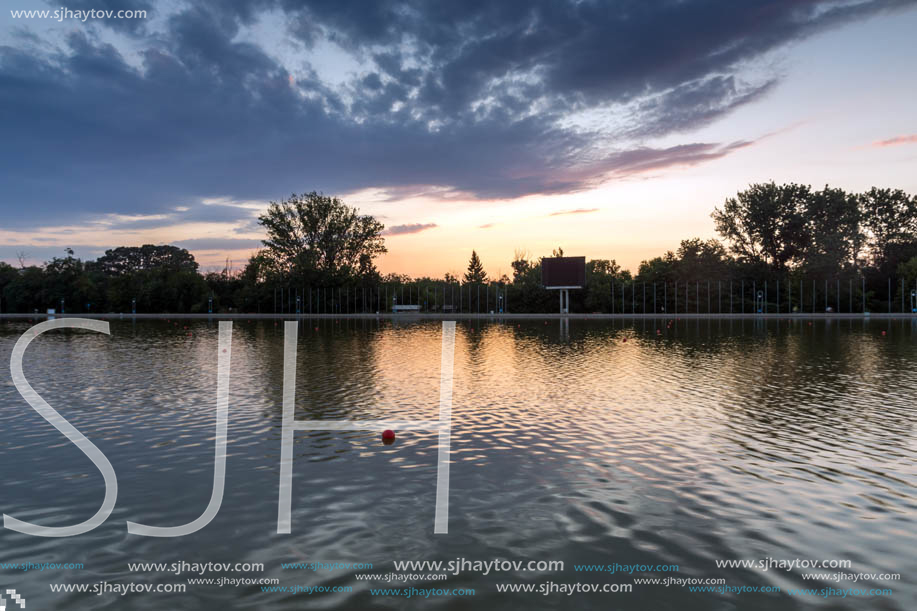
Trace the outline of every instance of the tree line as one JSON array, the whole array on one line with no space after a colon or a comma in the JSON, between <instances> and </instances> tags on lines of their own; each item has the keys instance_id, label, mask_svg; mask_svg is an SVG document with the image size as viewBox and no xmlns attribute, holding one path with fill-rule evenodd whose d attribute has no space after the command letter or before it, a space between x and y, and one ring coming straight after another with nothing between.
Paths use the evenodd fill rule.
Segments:
<instances>
[{"instance_id":1,"label":"tree line","mask_svg":"<svg viewBox=\"0 0 917 611\"><path fill-rule=\"evenodd\" d=\"M149 245L109 249L97 260L82 261L69 249L42 265L16 267L0 262L0 312L43 312L50 307L72 313L101 312L236 312L339 313L389 311L393 304L415 304L428 311L488 311L549 312L557 310L557 295L541 285L541 258L518 249L511 264L512 277L489 278L479 255L473 250L464 276L410 278L396 273L381 275L374 262L386 250L382 223L335 198L311 191L272 203L258 219L266 234L263 246L241 269L202 274L192 254L174 245ZM717 311L711 304L716 297L721 312L724 289L734 310L759 307L760 287L768 287L765 300L782 311L823 311L827 308L875 311L911 311L911 290L917 290L917 198L901 190L873 188L863 193L848 193L842 189L770 182L751 185L714 209L711 216L720 239L685 239L675 250L642 262L635 274L620 267L614 259L593 259L586 262L586 288L571 294L572 312ZM652 305L647 305L647 291L652 289ZM562 248L551 254L563 257Z\"/></svg>"}]
</instances>

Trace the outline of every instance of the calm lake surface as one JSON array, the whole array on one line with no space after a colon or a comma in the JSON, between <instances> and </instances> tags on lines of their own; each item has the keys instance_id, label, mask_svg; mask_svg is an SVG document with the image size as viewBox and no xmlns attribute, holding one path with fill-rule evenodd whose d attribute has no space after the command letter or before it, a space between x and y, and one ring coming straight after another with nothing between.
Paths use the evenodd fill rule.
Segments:
<instances>
[{"instance_id":1,"label":"calm lake surface","mask_svg":"<svg viewBox=\"0 0 917 611\"><path fill-rule=\"evenodd\" d=\"M111 321L111 336L82 331L50 331L31 343L25 357L24 372L35 390L103 451L118 474L118 504L106 523L88 534L66 539L38 538L0 529L0 563L83 563L83 569L1 570L3 587L23 593L31 609L387 609L414 608L473 609L901 609L917 609L917 447L914 427L917 390L917 325L905 320L773 321L689 320L585 321L457 322L455 351L449 535L433 535L437 433L401 431L394 445L382 445L378 433L316 431L295 433L292 534L277 535L284 323L267 320L233 322L226 487L221 511L204 530L175 540L128 535L125 521L170 527L197 519L210 499L213 476L217 346L216 321ZM296 418L301 419L438 419L441 323L361 320L304 321L299 328ZM101 475L87 458L25 403L12 384L8 365L13 344L30 323L0 321L0 466L3 514L45 525L61 526L84 521L100 507L104 489ZM282 586L350 586L351 593L263 593L260 585L190 585L184 594L51 593L49 584L109 583L180 584L199 575L128 570L134 562L264 563L264 572L211 572L203 578L277 578ZM563 571L463 572L443 580L393 583L355 579L360 573L392 574L395 560L456 560L564 561ZM496 584L633 584L634 577L723 578L729 587L781 587L782 593L700 593L675 585L634 585L631 594L498 594ZM782 560L850 560L850 566L816 573L897 573L900 581L803 579L804 569L717 568L716 560ZM370 588L474 588L472 597L401 598L371 595ZM791 596L789 588L891 588L891 596ZM573 565L678 565L678 572L578 573ZM372 563L372 570L283 569L282 562Z\"/></svg>"}]
</instances>

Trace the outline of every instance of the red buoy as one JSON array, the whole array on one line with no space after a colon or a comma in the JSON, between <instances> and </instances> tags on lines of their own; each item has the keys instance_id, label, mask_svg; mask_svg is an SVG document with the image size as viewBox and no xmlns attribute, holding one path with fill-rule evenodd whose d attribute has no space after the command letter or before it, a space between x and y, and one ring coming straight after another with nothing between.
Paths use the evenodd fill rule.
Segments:
<instances>
[{"instance_id":1,"label":"red buoy","mask_svg":"<svg viewBox=\"0 0 917 611\"><path fill-rule=\"evenodd\" d=\"M385 441L392 441L395 439L395 435L394 431L387 429L382 432L382 439Z\"/></svg>"}]
</instances>

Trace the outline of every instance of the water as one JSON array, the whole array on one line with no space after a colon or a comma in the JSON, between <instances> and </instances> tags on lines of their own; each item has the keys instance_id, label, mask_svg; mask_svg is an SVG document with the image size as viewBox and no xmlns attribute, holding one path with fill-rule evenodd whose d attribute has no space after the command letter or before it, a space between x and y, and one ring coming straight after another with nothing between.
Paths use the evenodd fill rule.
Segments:
<instances>
[{"instance_id":1,"label":"water","mask_svg":"<svg viewBox=\"0 0 917 611\"><path fill-rule=\"evenodd\" d=\"M128 535L125 521L173 527L196 519L209 502L213 475L217 324L200 321L111 321L111 335L59 330L42 335L26 352L24 371L34 388L105 453L119 477L118 505L107 522L91 533L68 539L36 538L0 529L0 563L83 563L84 569L0 570L3 588L15 588L33 609L402 609L730 609L917 609L914 398L917 393L917 328L908 321L808 321L694 320L668 321L458 323L456 333L449 535L433 535L437 445L435 432L400 432L394 445L383 445L374 432L299 432L295 435L292 534L276 534L280 444L283 341L282 322L241 320L234 322L226 490L220 513L204 530L175 540ZM297 419L437 419L439 398L440 322L320 321L302 323L298 348ZM0 322L0 465L3 513L45 525L66 525L89 518L102 503L102 477L89 460L22 401L6 367L14 342L29 323ZM209 572L204 578L277 578L283 586L349 586L353 591L314 594L263 592L260 585L189 585L185 593L52 593L48 584L188 584L189 572L129 571L128 562L264 563L264 572ZM356 573L394 573L393 560L456 560L564 561L564 570L449 574L447 580L390 583L356 580ZM698 593L679 586L634 585L631 593L497 593L497 584L633 584L634 577L723 578L729 587L781 587L783 593ZM899 581L834 582L802 579L803 570L716 568L717 559L850 560L847 569L816 569L817 573L898 573ZM414 598L371 595L370 588L474 588L475 596ZM891 596L790 596L788 588L892 588ZM574 564L678 565L678 572L601 573L575 571ZM281 562L372 563L372 570L284 570Z\"/></svg>"}]
</instances>

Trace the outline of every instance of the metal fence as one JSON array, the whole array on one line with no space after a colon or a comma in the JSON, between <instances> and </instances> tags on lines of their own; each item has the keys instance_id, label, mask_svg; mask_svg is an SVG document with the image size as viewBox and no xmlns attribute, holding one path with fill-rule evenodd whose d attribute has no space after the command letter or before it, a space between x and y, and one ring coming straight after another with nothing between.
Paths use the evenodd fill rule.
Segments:
<instances>
[{"instance_id":1,"label":"metal fence","mask_svg":"<svg viewBox=\"0 0 917 611\"><path fill-rule=\"evenodd\" d=\"M696 314L885 313L917 313L917 280L912 286L903 279L888 278L880 290L875 279L869 283L862 278L765 280L717 279L659 282L617 280L571 292L571 312L669 315ZM556 312L555 294L540 287L521 287L511 284L475 284L422 282L418 283L391 283L369 286L317 287L285 285L273 287L272 312L280 314L365 314L404 311L459 313Z\"/></svg>"},{"instance_id":2,"label":"metal fence","mask_svg":"<svg viewBox=\"0 0 917 611\"><path fill-rule=\"evenodd\" d=\"M612 294L610 313L635 314L745 314L818 313L867 313L872 312L917 313L917 282L912 286L901 280L887 279L885 296L875 289L875 284L868 288L866 278L838 280L808 280L804 279L764 281L748 280L698 280L682 282L616 282L611 285Z\"/></svg>"},{"instance_id":3,"label":"metal fence","mask_svg":"<svg viewBox=\"0 0 917 611\"><path fill-rule=\"evenodd\" d=\"M507 313L508 300L506 287L496 284L464 284L443 282L418 284L392 283L372 286L342 287L307 287L284 286L274 287L273 313L310 314L351 314L386 313L402 310L425 312L488 313Z\"/></svg>"}]
</instances>

